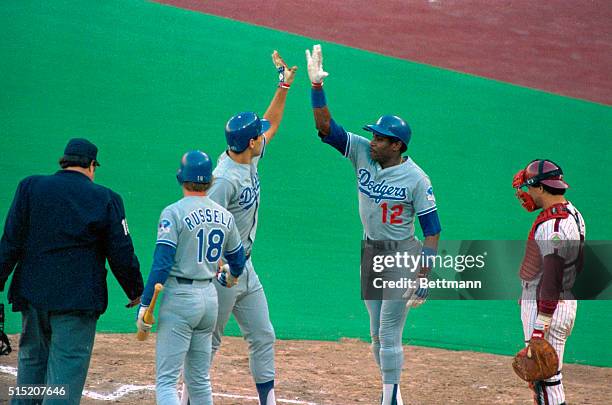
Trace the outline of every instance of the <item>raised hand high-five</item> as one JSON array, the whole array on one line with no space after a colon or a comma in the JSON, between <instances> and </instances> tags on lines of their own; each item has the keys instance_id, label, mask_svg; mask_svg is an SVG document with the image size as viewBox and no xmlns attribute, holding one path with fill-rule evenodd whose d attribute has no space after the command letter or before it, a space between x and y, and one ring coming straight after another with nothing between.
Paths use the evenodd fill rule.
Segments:
<instances>
[{"instance_id":1,"label":"raised hand high-five","mask_svg":"<svg viewBox=\"0 0 612 405\"><path fill-rule=\"evenodd\" d=\"M313 85L322 85L323 81L329 74L323 70L323 59L321 47L319 44L313 46L312 54L310 50L306 50L306 56L309 79Z\"/></svg>"},{"instance_id":2,"label":"raised hand high-five","mask_svg":"<svg viewBox=\"0 0 612 405\"><path fill-rule=\"evenodd\" d=\"M276 67L279 74L279 87L285 88L289 88L293 81L297 70L297 65L289 68L278 52L275 49L272 54L273 63Z\"/></svg>"}]
</instances>

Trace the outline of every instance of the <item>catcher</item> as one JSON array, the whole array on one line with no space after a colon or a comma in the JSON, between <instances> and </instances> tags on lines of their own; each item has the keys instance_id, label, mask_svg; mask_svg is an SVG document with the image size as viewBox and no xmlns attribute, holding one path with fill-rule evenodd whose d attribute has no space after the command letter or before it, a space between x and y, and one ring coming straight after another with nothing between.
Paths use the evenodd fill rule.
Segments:
<instances>
[{"instance_id":1,"label":"catcher","mask_svg":"<svg viewBox=\"0 0 612 405\"><path fill-rule=\"evenodd\" d=\"M565 396L561 372L565 343L573 328L578 303L570 292L577 274L582 270L582 247L585 237L585 224L581 214L564 196L569 185L563 180L563 170L551 160L534 160L514 176L513 187L523 207L530 212L541 209L530 231L525 255L520 270L523 293L520 303L526 347L515 356L513 366L517 375L528 382L534 394L534 404L539 405L565 405Z\"/></svg>"}]
</instances>

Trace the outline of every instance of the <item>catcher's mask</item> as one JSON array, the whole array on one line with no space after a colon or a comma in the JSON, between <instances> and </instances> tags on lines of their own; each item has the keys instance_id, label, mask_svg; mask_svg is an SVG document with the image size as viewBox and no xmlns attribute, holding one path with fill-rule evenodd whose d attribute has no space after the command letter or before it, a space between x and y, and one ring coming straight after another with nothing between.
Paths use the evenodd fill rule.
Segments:
<instances>
[{"instance_id":1,"label":"catcher's mask","mask_svg":"<svg viewBox=\"0 0 612 405\"><path fill-rule=\"evenodd\" d=\"M570 187L563 179L563 172L560 166L550 160L536 159L529 163L526 168L520 171L514 176L512 186L516 191L516 195L522 205L527 211L531 212L537 209L537 205L533 199L526 191L526 187L542 184L552 188L565 189Z\"/></svg>"}]
</instances>

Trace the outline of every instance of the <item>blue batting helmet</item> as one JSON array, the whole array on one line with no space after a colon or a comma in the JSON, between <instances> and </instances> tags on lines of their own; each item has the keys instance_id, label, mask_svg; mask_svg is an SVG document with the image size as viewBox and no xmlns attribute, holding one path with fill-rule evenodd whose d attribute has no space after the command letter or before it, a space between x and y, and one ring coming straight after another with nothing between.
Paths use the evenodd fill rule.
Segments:
<instances>
[{"instance_id":1,"label":"blue batting helmet","mask_svg":"<svg viewBox=\"0 0 612 405\"><path fill-rule=\"evenodd\" d=\"M270 123L268 120L261 118L254 112L242 112L230 118L227 123L225 129L226 140L230 150L237 153L243 152L248 146L251 139L255 139L270 128Z\"/></svg>"},{"instance_id":2,"label":"blue batting helmet","mask_svg":"<svg viewBox=\"0 0 612 405\"><path fill-rule=\"evenodd\" d=\"M177 173L177 179L180 185L185 182L202 183L209 183L212 178L212 162L207 154L198 150L186 152L182 157L180 167Z\"/></svg>"},{"instance_id":3,"label":"blue batting helmet","mask_svg":"<svg viewBox=\"0 0 612 405\"><path fill-rule=\"evenodd\" d=\"M375 124L367 125L363 127L364 130L375 133L382 136L390 137L399 139L407 147L411 137L411 130L408 124L404 120L397 116L389 115L384 115L379 118Z\"/></svg>"}]
</instances>

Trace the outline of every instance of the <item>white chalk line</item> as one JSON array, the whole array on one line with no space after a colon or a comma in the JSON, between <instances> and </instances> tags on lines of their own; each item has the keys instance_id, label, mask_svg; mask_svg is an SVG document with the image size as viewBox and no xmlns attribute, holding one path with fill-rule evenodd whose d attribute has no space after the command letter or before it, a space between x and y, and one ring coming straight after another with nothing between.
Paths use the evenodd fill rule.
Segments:
<instances>
[{"instance_id":1,"label":"white chalk line","mask_svg":"<svg viewBox=\"0 0 612 405\"><path fill-rule=\"evenodd\" d=\"M2 372L6 374L10 374L16 377L17 375L17 369L12 367L2 366L0 366L0 372Z\"/></svg>"},{"instance_id":2,"label":"white chalk line","mask_svg":"<svg viewBox=\"0 0 612 405\"><path fill-rule=\"evenodd\" d=\"M155 391L155 385L123 385L110 394L103 394L88 390L83 390L83 396L93 399L104 401L112 401L120 399L120 398L133 392L142 391ZM233 394L217 393L213 393L213 396L226 398L239 399L258 401L258 397L252 396L246 396ZM317 405L316 403L304 401L285 399L277 399L276 401L280 403L310 405ZM17 369L9 366L0 366L0 372L17 376Z\"/></svg>"}]
</instances>

